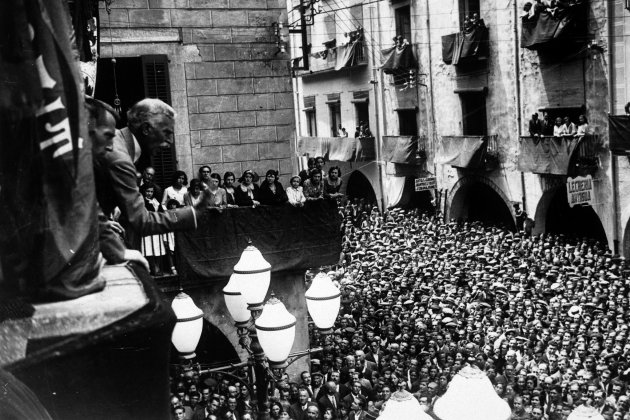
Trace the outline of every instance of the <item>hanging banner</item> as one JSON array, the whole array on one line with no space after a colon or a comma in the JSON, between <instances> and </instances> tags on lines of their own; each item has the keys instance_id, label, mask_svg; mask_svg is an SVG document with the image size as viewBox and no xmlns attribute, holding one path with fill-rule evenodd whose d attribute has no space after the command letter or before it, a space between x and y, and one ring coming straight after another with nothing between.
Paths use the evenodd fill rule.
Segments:
<instances>
[{"instance_id":1,"label":"hanging banner","mask_svg":"<svg viewBox=\"0 0 630 420\"><path fill-rule=\"evenodd\" d=\"M422 178L416 178L415 181L415 191L417 192L430 190L438 188L437 187L436 177L426 177Z\"/></svg>"},{"instance_id":2,"label":"hanging banner","mask_svg":"<svg viewBox=\"0 0 630 420\"><path fill-rule=\"evenodd\" d=\"M579 176L575 178L568 178L567 183L567 199L570 207L577 205L592 205L594 193L593 188L593 180L591 175L584 177Z\"/></svg>"}]
</instances>

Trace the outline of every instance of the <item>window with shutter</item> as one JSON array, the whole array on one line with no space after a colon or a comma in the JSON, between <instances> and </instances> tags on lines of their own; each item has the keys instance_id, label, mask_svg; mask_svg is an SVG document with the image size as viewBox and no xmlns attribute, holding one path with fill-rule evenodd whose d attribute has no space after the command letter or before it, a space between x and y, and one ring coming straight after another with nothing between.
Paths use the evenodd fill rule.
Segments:
<instances>
[{"instance_id":1,"label":"window with shutter","mask_svg":"<svg viewBox=\"0 0 630 420\"><path fill-rule=\"evenodd\" d=\"M157 98L170 105L171 103L171 96L168 67L168 57L165 55L148 55L142 57L142 65L145 94L146 97ZM163 188L170 186L172 177L177 168L175 144L173 144L170 148L157 150L151 157L150 164L155 168L155 176L154 181Z\"/></svg>"}]
</instances>

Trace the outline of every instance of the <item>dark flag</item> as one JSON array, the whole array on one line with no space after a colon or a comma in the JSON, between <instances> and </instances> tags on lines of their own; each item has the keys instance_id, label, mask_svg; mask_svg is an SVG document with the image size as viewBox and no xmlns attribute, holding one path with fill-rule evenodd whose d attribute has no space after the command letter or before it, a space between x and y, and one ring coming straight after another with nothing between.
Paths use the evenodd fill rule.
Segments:
<instances>
[{"instance_id":1,"label":"dark flag","mask_svg":"<svg viewBox=\"0 0 630 420\"><path fill-rule=\"evenodd\" d=\"M91 152L87 133L76 51L71 46L72 30L65 0L13 0L0 2L0 147L0 283L4 289L32 296L45 295L56 299L73 298L101 289L104 285L99 276L100 263Z\"/></svg>"}]
</instances>

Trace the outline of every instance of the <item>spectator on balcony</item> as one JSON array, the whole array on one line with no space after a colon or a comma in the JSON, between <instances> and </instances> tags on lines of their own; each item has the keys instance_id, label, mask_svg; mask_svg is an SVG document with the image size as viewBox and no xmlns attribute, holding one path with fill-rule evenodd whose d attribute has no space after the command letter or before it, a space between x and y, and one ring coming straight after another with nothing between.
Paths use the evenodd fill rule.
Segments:
<instances>
[{"instance_id":1,"label":"spectator on balcony","mask_svg":"<svg viewBox=\"0 0 630 420\"><path fill-rule=\"evenodd\" d=\"M161 267L162 266L161 261L166 252L164 244L164 236L161 234L156 234L143 237L141 244L141 251L149 263L150 271L151 275L158 276L163 274ZM155 188L153 183L147 182L140 187L140 192L144 199L145 208L150 212L155 212L164 213L165 211L161 204L154 197L154 192Z\"/></svg>"},{"instance_id":2,"label":"spectator on balcony","mask_svg":"<svg viewBox=\"0 0 630 420\"><path fill-rule=\"evenodd\" d=\"M563 135L566 137L572 137L577 133L577 129L576 125L572 122L568 116L565 116L564 119L565 134Z\"/></svg>"},{"instance_id":3,"label":"spectator on balcony","mask_svg":"<svg viewBox=\"0 0 630 420\"><path fill-rule=\"evenodd\" d=\"M295 207L303 207L306 199L303 193L303 187L299 185L301 180L300 176L293 176L290 181L290 186L287 187L286 192L289 204Z\"/></svg>"},{"instance_id":4,"label":"spectator on balcony","mask_svg":"<svg viewBox=\"0 0 630 420\"><path fill-rule=\"evenodd\" d=\"M212 173L210 176L208 192L210 199L210 208L221 209L227 207L227 202L226 193L225 189L220 187L221 179L220 175L216 173Z\"/></svg>"},{"instance_id":5,"label":"spectator on balcony","mask_svg":"<svg viewBox=\"0 0 630 420\"><path fill-rule=\"evenodd\" d=\"M161 187L155 183L155 170L152 166L147 166L143 171L138 186L140 186L146 182L153 182L155 187L154 195L157 200L161 202L163 195L163 191Z\"/></svg>"},{"instance_id":6,"label":"spectator on balcony","mask_svg":"<svg viewBox=\"0 0 630 420\"><path fill-rule=\"evenodd\" d=\"M188 191L186 186L188 185L188 181L186 173L178 170L173 173L172 179L171 186L167 187L162 198L161 203L163 207L166 207L166 203L170 200L174 199L179 203L179 207L184 206L184 197Z\"/></svg>"},{"instance_id":7,"label":"spectator on balcony","mask_svg":"<svg viewBox=\"0 0 630 420\"><path fill-rule=\"evenodd\" d=\"M199 168L198 174L198 178L206 187L209 186L210 176L212 172L211 167L207 165L204 165Z\"/></svg>"},{"instance_id":8,"label":"spectator on balcony","mask_svg":"<svg viewBox=\"0 0 630 420\"><path fill-rule=\"evenodd\" d=\"M322 180L326 178L327 176L326 172L322 169L325 165L325 160L323 157L319 156L320 157L316 157L315 164L315 169L319 170L321 174L321 178ZM310 178L310 174L309 172L309 176Z\"/></svg>"},{"instance_id":9,"label":"spectator on balcony","mask_svg":"<svg viewBox=\"0 0 630 420\"><path fill-rule=\"evenodd\" d=\"M558 138L563 137L566 135L566 128L564 124L562 122L562 118L558 116L555 120L555 123L553 131L553 136Z\"/></svg>"},{"instance_id":10,"label":"spectator on balcony","mask_svg":"<svg viewBox=\"0 0 630 420\"><path fill-rule=\"evenodd\" d=\"M286 203L288 199L284 189L278 180L278 171L270 169L266 173L265 181L262 184L259 191L259 200L262 205L280 205Z\"/></svg>"},{"instance_id":11,"label":"spectator on balcony","mask_svg":"<svg viewBox=\"0 0 630 420\"><path fill-rule=\"evenodd\" d=\"M300 185L309 178L309 174L312 169L315 168L315 162L316 162L315 158L311 157L309 157L307 161L307 169L303 169L299 174L300 180L301 178Z\"/></svg>"},{"instance_id":12,"label":"spectator on balcony","mask_svg":"<svg viewBox=\"0 0 630 420\"><path fill-rule=\"evenodd\" d=\"M540 120L538 118L538 113L534 113L531 118L529 122L529 132L531 137L540 137L542 134L542 124Z\"/></svg>"},{"instance_id":13,"label":"spectator on balcony","mask_svg":"<svg viewBox=\"0 0 630 420\"><path fill-rule=\"evenodd\" d=\"M545 136L552 136L554 132L554 125L547 112L543 112L543 119L541 123L542 135Z\"/></svg>"},{"instance_id":14,"label":"spectator on balcony","mask_svg":"<svg viewBox=\"0 0 630 420\"><path fill-rule=\"evenodd\" d=\"M343 196L340 191L342 185L341 172L340 168L338 166L334 166L329 169L328 173L328 177L324 181L324 196L327 198L337 199Z\"/></svg>"},{"instance_id":15,"label":"spectator on balcony","mask_svg":"<svg viewBox=\"0 0 630 420\"><path fill-rule=\"evenodd\" d=\"M588 134L588 123L586 118L582 113L578 118L578 124L576 132L574 136L574 137L579 138L581 138Z\"/></svg>"},{"instance_id":16,"label":"spectator on balcony","mask_svg":"<svg viewBox=\"0 0 630 420\"><path fill-rule=\"evenodd\" d=\"M235 190L234 186L235 178L235 174L229 171L224 174L223 183L223 188L226 193L226 208L234 208L239 206L236 204L235 195Z\"/></svg>"},{"instance_id":17,"label":"spectator on balcony","mask_svg":"<svg viewBox=\"0 0 630 420\"><path fill-rule=\"evenodd\" d=\"M319 200L323 199L323 191L322 172L316 168L310 171L310 178L304 182L303 187L303 191L307 201Z\"/></svg>"},{"instance_id":18,"label":"spectator on balcony","mask_svg":"<svg viewBox=\"0 0 630 420\"><path fill-rule=\"evenodd\" d=\"M201 193L203 188L203 184L201 180L195 178L191 180L187 193L184 196L184 206L193 206L197 204L201 199L202 195Z\"/></svg>"},{"instance_id":19,"label":"spectator on balcony","mask_svg":"<svg viewBox=\"0 0 630 420\"><path fill-rule=\"evenodd\" d=\"M254 183L254 172L250 170L245 170L239 180L240 185L235 188L234 196L236 205L241 206L252 206L254 207L260 204L259 199L259 186Z\"/></svg>"}]
</instances>

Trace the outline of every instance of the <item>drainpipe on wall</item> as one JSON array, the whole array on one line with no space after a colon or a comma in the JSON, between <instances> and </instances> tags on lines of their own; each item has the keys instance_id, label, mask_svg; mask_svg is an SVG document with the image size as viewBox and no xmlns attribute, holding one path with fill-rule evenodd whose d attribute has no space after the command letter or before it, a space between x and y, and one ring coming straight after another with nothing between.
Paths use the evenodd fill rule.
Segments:
<instances>
[{"instance_id":1,"label":"drainpipe on wall","mask_svg":"<svg viewBox=\"0 0 630 420\"><path fill-rule=\"evenodd\" d=\"M297 77L292 77L293 96L294 106L295 131L294 142L294 147L295 153L294 157L296 161L295 169L296 167L298 172L304 169L300 167L300 160L298 152L298 138L301 134L301 127L300 114L301 110L299 100L298 86L298 82Z\"/></svg>"},{"instance_id":2,"label":"drainpipe on wall","mask_svg":"<svg viewBox=\"0 0 630 420\"><path fill-rule=\"evenodd\" d=\"M607 28L608 38L607 45L608 51L607 55L608 61L608 70L609 74L608 81L609 105L609 114L614 114L615 110L614 74L613 51L613 40L614 30L613 26L614 10L614 2L608 0L607 5ZM612 178L613 202L612 211L613 209L613 221L614 225L613 232L613 252L619 255L620 219L619 196L618 161L617 156L610 152Z\"/></svg>"},{"instance_id":3,"label":"drainpipe on wall","mask_svg":"<svg viewBox=\"0 0 630 420\"><path fill-rule=\"evenodd\" d=\"M376 45L374 45L374 36L372 36L372 81L374 97L376 119L375 142L375 154L378 176L378 181L381 192L381 207L382 211L386 211L386 191L384 183L384 171L382 157L382 135L385 131L384 124L385 119L379 111L379 102L380 100L383 113L385 109L382 70L377 69L378 65L376 61ZM377 28L379 36L378 45L381 46L381 36L380 15L377 3L376 10ZM370 32L374 34L373 26L374 22L373 12L376 7L370 7Z\"/></svg>"},{"instance_id":4,"label":"drainpipe on wall","mask_svg":"<svg viewBox=\"0 0 630 420\"><path fill-rule=\"evenodd\" d=\"M517 126L518 140L520 143L520 138L522 134L522 115L520 69L520 47L518 33L519 11L517 1L513 0L514 22L514 61L516 77L517 120ZM529 214L527 204L527 200L525 176L524 172L520 172L522 199L523 211Z\"/></svg>"},{"instance_id":5,"label":"drainpipe on wall","mask_svg":"<svg viewBox=\"0 0 630 420\"><path fill-rule=\"evenodd\" d=\"M430 117L427 121L427 126L431 136L431 140L433 159L433 167L434 171L433 175L437 178L437 165L435 162L437 150L436 148L437 140L437 132L435 120L435 112L433 88L432 56L431 36L430 25L430 11L429 0L425 0L426 6L426 18L425 23L427 36L426 36L428 49L428 79L427 91L430 102ZM437 203L437 198L438 190L436 181L436 188L435 192L436 196L436 205ZM445 218L446 202L444 204L444 210L442 214Z\"/></svg>"}]
</instances>

